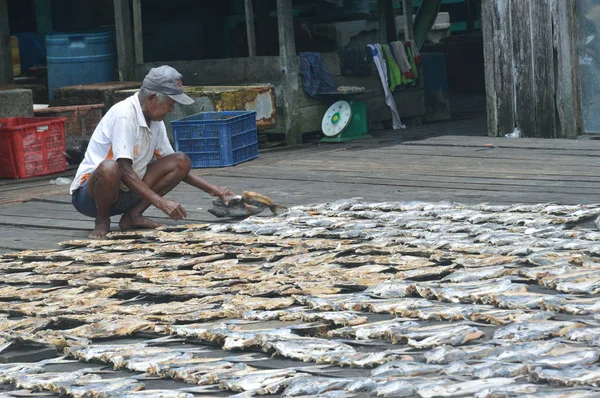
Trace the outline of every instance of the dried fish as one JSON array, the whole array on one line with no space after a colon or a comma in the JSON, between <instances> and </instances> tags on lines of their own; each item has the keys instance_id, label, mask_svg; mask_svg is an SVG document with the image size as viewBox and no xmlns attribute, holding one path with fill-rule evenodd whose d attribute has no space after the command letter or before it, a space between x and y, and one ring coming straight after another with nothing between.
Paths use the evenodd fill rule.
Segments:
<instances>
[{"instance_id":1,"label":"dried fish","mask_svg":"<svg viewBox=\"0 0 600 398\"><path fill-rule=\"evenodd\" d=\"M268 197L254 192L244 191L241 195L235 196L228 199L228 203L226 204L219 198L214 199L212 203L212 208L207 210L212 214L221 218L225 217L232 218L245 218L262 212L267 208L269 208L273 214L278 215L285 207L277 205Z\"/></svg>"},{"instance_id":2,"label":"dried fish","mask_svg":"<svg viewBox=\"0 0 600 398\"><path fill-rule=\"evenodd\" d=\"M600 328L588 328L584 327L582 328L578 328L570 331L564 336L568 339L572 341L584 342L589 344L593 346L600 346Z\"/></svg>"},{"instance_id":3,"label":"dried fish","mask_svg":"<svg viewBox=\"0 0 600 398\"><path fill-rule=\"evenodd\" d=\"M406 333L392 333L391 339L393 344L397 344L401 342L405 342L409 345L416 348L430 348L442 345L453 345L451 346L461 345L473 340L481 338L485 333L474 327L462 324L455 324L445 325L441 325L418 327L410 327Z\"/></svg>"},{"instance_id":4,"label":"dried fish","mask_svg":"<svg viewBox=\"0 0 600 398\"><path fill-rule=\"evenodd\" d=\"M143 389L145 385L132 378L105 379L95 380L94 378L86 379L79 378L71 385L61 386L60 393L67 394L76 398L82 398L95 395L106 396L125 396Z\"/></svg>"},{"instance_id":5,"label":"dried fish","mask_svg":"<svg viewBox=\"0 0 600 398\"><path fill-rule=\"evenodd\" d=\"M540 303L540 308L550 311L558 312L577 315L585 315L600 312L600 301L596 298L587 298L554 297L542 300Z\"/></svg>"},{"instance_id":6,"label":"dried fish","mask_svg":"<svg viewBox=\"0 0 600 398\"><path fill-rule=\"evenodd\" d=\"M168 390L143 390L141 391L129 392L122 396L124 398L136 398L140 397L151 398L193 398L194 396L193 394L180 391Z\"/></svg>"},{"instance_id":7,"label":"dried fish","mask_svg":"<svg viewBox=\"0 0 600 398\"><path fill-rule=\"evenodd\" d=\"M263 370L255 371L245 375L228 377L228 376L223 377L219 382L219 388L234 391L260 391L264 394L275 394L285 387L280 383L287 379L294 378L297 374L297 372L293 370L281 370L275 369L273 370Z\"/></svg>"},{"instance_id":8,"label":"dried fish","mask_svg":"<svg viewBox=\"0 0 600 398\"><path fill-rule=\"evenodd\" d=\"M397 298L406 297L414 293L414 284L408 283L399 282L395 282L389 281L378 285L372 286L365 291L365 293L378 298Z\"/></svg>"},{"instance_id":9,"label":"dried fish","mask_svg":"<svg viewBox=\"0 0 600 398\"><path fill-rule=\"evenodd\" d=\"M418 390L419 396L423 398L442 397L450 397L465 396L477 393L485 389L487 389L508 386L516 382L515 378L505 378L500 377L496 378L493 378L455 383L422 388Z\"/></svg>"},{"instance_id":10,"label":"dried fish","mask_svg":"<svg viewBox=\"0 0 600 398\"><path fill-rule=\"evenodd\" d=\"M554 387L550 390L543 390L536 393L530 393L524 397L530 398L534 398L538 397L543 398L593 398L598 396L598 392L594 390L580 390L572 388L564 389Z\"/></svg>"},{"instance_id":11,"label":"dried fish","mask_svg":"<svg viewBox=\"0 0 600 398\"><path fill-rule=\"evenodd\" d=\"M527 364L519 363L509 363L493 360L487 360L483 361L474 361L467 363L458 361L451 364L442 371L447 375L472 376L481 379L486 379L498 377L508 378L526 375L528 369Z\"/></svg>"},{"instance_id":12,"label":"dried fish","mask_svg":"<svg viewBox=\"0 0 600 398\"><path fill-rule=\"evenodd\" d=\"M374 380L360 378L356 379L332 378L305 376L294 379L285 390L283 394L284 397L299 396L321 396L325 393L335 391L341 392L344 391L348 392L369 393L375 390L377 384Z\"/></svg>"},{"instance_id":13,"label":"dried fish","mask_svg":"<svg viewBox=\"0 0 600 398\"><path fill-rule=\"evenodd\" d=\"M161 371L160 376L164 378L170 378L191 384L204 385L218 384L220 379L229 376L240 377L244 375L254 373L256 369L243 363L234 363L227 361L223 361L206 359L202 360L198 359L188 361L184 361L180 366L174 366Z\"/></svg>"},{"instance_id":14,"label":"dried fish","mask_svg":"<svg viewBox=\"0 0 600 398\"><path fill-rule=\"evenodd\" d=\"M532 320L548 320L554 318L555 314L553 312L543 311L526 312L521 310L514 310L492 309L482 308L482 306L476 306L480 311L475 312L470 315L470 320L476 322L484 322L496 325L506 325L512 323L517 323Z\"/></svg>"},{"instance_id":15,"label":"dried fish","mask_svg":"<svg viewBox=\"0 0 600 398\"><path fill-rule=\"evenodd\" d=\"M442 281L447 281L455 283L477 281L484 279L489 279L498 278L509 274L513 271L504 266L494 266L492 267L486 267L478 268L475 270L472 269L458 270L443 278L442 277Z\"/></svg>"},{"instance_id":16,"label":"dried fish","mask_svg":"<svg viewBox=\"0 0 600 398\"><path fill-rule=\"evenodd\" d=\"M535 394L539 390L539 386L532 384L514 384L508 385L497 386L486 388L474 394L474 398L494 398L525 397L532 398L539 395Z\"/></svg>"},{"instance_id":17,"label":"dried fish","mask_svg":"<svg viewBox=\"0 0 600 398\"><path fill-rule=\"evenodd\" d=\"M600 367L596 366L590 366L592 367L587 367L563 369L549 369L538 367L529 371L534 382L545 382L549 383L553 386L577 386L588 385L597 386L600 381Z\"/></svg>"},{"instance_id":18,"label":"dried fish","mask_svg":"<svg viewBox=\"0 0 600 398\"><path fill-rule=\"evenodd\" d=\"M440 378L392 378L391 380L384 383L380 383L377 388L377 396L390 397L408 397L418 395L420 396L419 391L424 388L432 388L436 386L442 386L451 383L451 380Z\"/></svg>"},{"instance_id":19,"label":"dried fish","mask_svg":"<svg viewBox=\"0 0 600 398\"><path fill-rule=\"evenodd\" d=\"M392 320L370 323L357 326L335 329L328 332L328 336L332 337L355 338L360 340L383 339L391 340L393 332L395 334L408 333L409 328L419 326L418 323L411 321L402 322L401 318Z\"/></svg>"},{"instance_id":20,"label":"dried fish","mask_svg":"<svg viewBox=\"0 0 600 398\"><path fill-rule=\"evenodd\" d=\"M481 303L485 304L489 303L491 295L510 292L527 292L527 285L518 283L514 283L509 279L504 278L502 279L496 279L472 282L460 283L439 283L435 282L414 287L420 296L428 298L434 298L438 300L456 303Z\"/></svg>"},{"instance_id":21,"label":"dried fish","mask_svg":"<svg viewBox=\"0 0 600 398\"><path fill-rule=\"evenodd\" d=\"M306 362L322 362L325 356L329 356L347 354L353 354L357 352L350 345L324 339L301 337L280 337L270 336L268 339L262 338L261 344L262 348L265 352L274 352L281 356Z\"/></svg>"},{"instance_id":22,"label":"dried fish","mask_svg":"<svg viewBox=\"0 0 600 398\"><path fill-rule=\"evenodd\" d=\"M137 332L153 329L154 324L150 322L137 319L123 318L109 319L104 320L104 321L81 326L67 331L64 333L74 336L84 337L92 339L96 339L130 335Z\"/></svg>"},{"instance_id":23,"label":"dried fish","mask_svg":"<svg viewBox=\"0 0 600 398\"><path fill-rule=\"evenodd\" d=\"M328 312L308 313L304 311L274 311L276 314L276 318L271 319L279 319L283 321L291 321L300 320L306 322L311 322L326 321L336 325L351 326L363 324L367 321L367 317L358 315L358 314L350 312ZM258 320L267 318L266 316L259 313L253 316L253 318Z\"/></svg>"},{"instance_id":24,"label":"dried fish","mask_svg":"<svg viewBox=\"0 0 600 398\"><path fill-rule=\"evenodd\" d=\"M560 351L556 350L552 350L545 355L535 358L530 359L528 362L530 366L536 367L540 366L549 368L562 369L574 366L587 366L597 362L600 358L600 351L596 350L587 350L584 348L579 350L575 349Z\"/></svg>"},{"instance_id":25,"label":"dried fish","mask_svg":"<svg viewBox=\"0 0 600 398\"><path fill-rule=\"evenodd\" d=\"M523 342L544 339L553 336L564 336L573 329L584 327L585 325L580 323L565 321L527 321L504 326L495 331L494 336L495 339L503 339L518 342Z\"/></svg>"},{"instance_id":26,"label":"dried fish","mask_svg":"<svg viewBox=\"0 0 600 398\"><path fill-rule=\"evenodd\" d=\"M444 369L443 366L426 364L412 361L393 361L380 366L376 368L371 372L371 376L378 378L403 377L414 377L440 373Z\"/></svg>"},{"instance_id":27,"label":"dried fish","mask_svg":"<svg viewBox=\"0 0 600 398\"><path fill-rule=\"evenodd\" d=\"M560 299L560 296L551 295L526 292L509 292L509 294L501 293L503 294L496 294L490 295L489 300L490 303L500 308L517 309L536 309L540 308L541 303Z\"/></svg>"}]
</instances>

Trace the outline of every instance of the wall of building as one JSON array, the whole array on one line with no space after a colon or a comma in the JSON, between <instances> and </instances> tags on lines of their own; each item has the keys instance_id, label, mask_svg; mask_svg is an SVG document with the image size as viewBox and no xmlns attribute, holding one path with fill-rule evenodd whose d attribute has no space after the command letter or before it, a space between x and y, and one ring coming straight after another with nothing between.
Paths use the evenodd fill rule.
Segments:
<instances>
[{"instance_id":1,"label":"wall of building","mask_svg":"<svg viewBox=\"0 0 600 398\"><path fill-rule=\"evenodd\" d=\"M277 121L283 120L283 103L282 99L281 74L279 63L279 57L260 57L168 62L168 64L178 70L183 76L184 85L188 86L217 85L239 85L270 84L275 87L278 114ZM324 53L323 56L338 86L360 86L366 89L365 94L359 98L366 102L369 122L374 128L380 128L383 123L391 120L391 114L385 102L380 80L374 68L371 76L341 76L338 54L334 53ZM302 129L302 133L320 131L321 120L331 102L326 100L313 98L303 94L299 103ZM400 89L394 95L401 117L419 117L425 115L425 106L422 82L418 82L417 86ZM146 73L152 68L163 63L147 63L136 67L136 79L141 81ZM268 132L277 133L283 133L282 123L278 122L277 126Z\"/></svg>"}]
</instances>

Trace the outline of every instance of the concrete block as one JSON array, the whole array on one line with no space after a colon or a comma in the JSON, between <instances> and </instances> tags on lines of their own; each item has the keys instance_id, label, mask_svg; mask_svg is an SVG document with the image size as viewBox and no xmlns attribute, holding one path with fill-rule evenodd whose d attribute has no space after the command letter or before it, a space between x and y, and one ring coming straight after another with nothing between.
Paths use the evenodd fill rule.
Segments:
<instances>
[{"instance_id":1,"label":"concrete block","mask_svg":"<svg viewBox=\"0 0 600 398\"><path fill-rule=\"evenodd\" d=\"M0 91L8 90L23 89L32 91L33 99L34 104L44 104L48 103L48 95L46 86L39 84L10 84L8 85L0 85Z\"/></svg>"},{"instance_id":2,"label":"concrete block","mask_svg":"<svg viewBox=\"0 0 600 398\"><path fill-rule=\"evenodd\" d=\"M123 90L134 89L138 89L142 86L140 82L105 82L86 85L72 86L57 88L53 90L54 98L52 105L61 106L66 105L65 101L70 101L69 105L85 105L93 103L104 103L104 114L111 108L114 103L113 98L115 92ZM59 101L55 105L54 100Z\"/></svg>"},{"instance_id":3,"label":"concrete block","mask_svg":"<svg viewBox=\"0 0 600 398\"><path fill-rule=\"evenodd\" d=\"M19 117L33 117L33 99L31 90L19 89L11 90L0 91L0 118Z\"/></svg>"}]
</instances>

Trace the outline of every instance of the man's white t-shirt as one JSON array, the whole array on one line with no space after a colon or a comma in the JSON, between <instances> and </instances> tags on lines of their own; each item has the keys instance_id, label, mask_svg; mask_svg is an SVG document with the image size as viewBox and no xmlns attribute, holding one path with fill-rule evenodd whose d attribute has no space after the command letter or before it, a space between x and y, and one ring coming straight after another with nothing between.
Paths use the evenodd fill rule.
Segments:
<instances>
[{"instance_id":1,"label":"man's white t-shirt","mask_svg":"<svg viewBox=\"0 0 600 398\"><path fill-rule=\"evenodd\" d=\"M142 179L145 175L148 164L155 158L159 159L174 152L168 139L164 122L151 121L150 126L147 125L138 96L135 94L112 107L102 119L93 133L83 161L80 165L70 189L71 194L78 189L91 175L101 162L111 159L115 160L123 158L132 160L135 173ZM128 190L128 188L121 182L121 189Z\"/></svg>"}]
</instances>

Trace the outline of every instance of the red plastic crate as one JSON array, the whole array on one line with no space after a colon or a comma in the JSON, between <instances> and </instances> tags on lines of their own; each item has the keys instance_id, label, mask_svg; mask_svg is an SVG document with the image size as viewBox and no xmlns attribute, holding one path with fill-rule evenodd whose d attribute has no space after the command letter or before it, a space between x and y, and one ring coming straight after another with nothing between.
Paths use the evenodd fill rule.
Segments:
<instances>
[{"instance_id":1,"label":"red plastic crate","mask_svg":"<svg viewBox=\"0 0 600 398\"><path fill-rule=\"evenodd\" d=\"M46 118L36 117L34 118L12 118L0 119L0 178L25 178L50 174L65 171L66 167L65 124L66 118Z\"/></svg>"}]
</instances>

